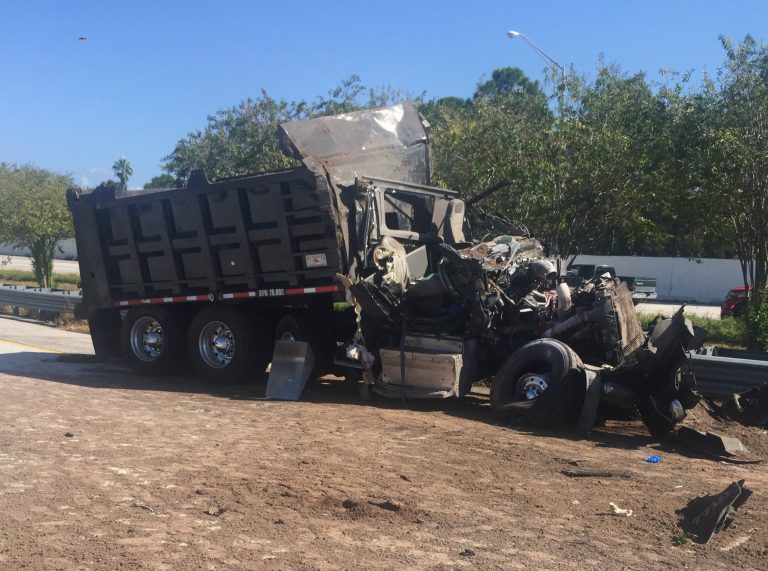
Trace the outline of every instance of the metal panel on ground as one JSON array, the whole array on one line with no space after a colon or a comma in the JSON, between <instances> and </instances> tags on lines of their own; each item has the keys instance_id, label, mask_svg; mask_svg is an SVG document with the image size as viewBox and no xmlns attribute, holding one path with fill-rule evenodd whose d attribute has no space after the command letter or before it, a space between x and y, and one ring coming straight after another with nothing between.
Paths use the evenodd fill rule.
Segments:
<instances>
[{"instance_id":1,"label":"metal panel on ground","mask_svg":"<svg viewBox=\"0 0 768 571\"><path fill-rule=\"evenodd\" d=\"M314 366L314 356L308 343L304 342L279 340L275 344L275 348L270 371L266 393L267 398L281 400L298 401L305 387Z\"/></svg>"}]
</instances>

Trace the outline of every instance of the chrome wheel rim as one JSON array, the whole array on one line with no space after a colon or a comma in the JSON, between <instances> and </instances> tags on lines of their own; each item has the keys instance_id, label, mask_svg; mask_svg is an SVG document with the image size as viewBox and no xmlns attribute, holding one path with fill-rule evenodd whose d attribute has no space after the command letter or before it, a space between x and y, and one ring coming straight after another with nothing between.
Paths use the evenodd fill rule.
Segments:
<instances>
[{"instance_id":1,"label":"chrome wheel rim","mask_svg":"<svg viewBox=\"0 0 768 571\"><path fill-rule=\"evenodd\" d=\"M297 340L296 339L294 335L291 331L286 331L284 332L283 332L280 338L280 340L293 342Z\"/></svg>"},{"instance_id":2,"label":"chrome wheel rim","mask_svg":"<svg viewBox=\"0 0 768 571\"><path fill-rule=\"evenodd\" d=\"M523 401L531 401L538 398L545 392L549 385L549 379L547 375L535 373L529 373L524 375L517 380L515 394L516 400Z\"/></svg>"},{"instance_id":3,"label":"chrome wheel rim","mask_svg":"<svg viewBox=\"0 0 768 571\"><path fill-rule=\"evenodd\" d=\"M147 317L138 318L131 328L130 338L131 348L135 356L143 362L151 362L156 360L161 356L164 345L164 332L162 326L154 317Z\"/></svg>"},{"instance_id":4,"label":"chrome wheel rim","mask_svg":"<svg viewBox=\"0 0 768 571\"><path fill-rule=\"evenodd\" d=\"M236 346L233 332L225 323L218 321L210 321L201 330L198 341L198 349L204 363L209 367L218 369L226 367L229 365L234 357Z\"/></svg>"}]
</instances>

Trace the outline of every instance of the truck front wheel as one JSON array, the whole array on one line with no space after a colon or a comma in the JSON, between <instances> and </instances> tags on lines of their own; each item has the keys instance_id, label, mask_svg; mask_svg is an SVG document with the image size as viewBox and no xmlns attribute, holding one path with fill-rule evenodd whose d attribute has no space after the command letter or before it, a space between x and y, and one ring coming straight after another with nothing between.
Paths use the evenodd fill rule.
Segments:
<instances>
[{"instance_id":1,"label":"truck front wheel","mask_svg":"<svg viewBox=\"0 0 768 571\"><path fill-rule=\"evenodd\" d=\"M331 337L322 338L313 333L307 319L302 314L284 314L279 321L275 329L275 341L307 342L312 350L314 361L314 366L310 374L310 380L314 380L330 371L335 345Z\"/></svg>"},{"instance_id":2,"label":"truck front wheel","mask_svg":"<svg viewBox=\"0 0 768 571\"><path fill-rule=\"evenodd\" d=\"M188 331L187 346L190 359L197 374L205 379L216 382L232 382L254 380L266 368L265 347L259 328L255 326L245 313L231 307L212 305L199 312L192 322Z\"/></svg>"},{"instance_id":3,"label":"truck front wheel","mask_svg":"<svg viewBox=\"0 0 768 571\"><path fill-rule=\"evenodd\" d=\"M129 310L121 326L120 343L123 357L132 369L142 374L155 375L172 373L176 371L183 358L183 324L174 319L168 311L159 307L148 307Z\"/></svg>"},{"instance_id":4,"label":"truck front wheel","mask_svg":"<svg viewBox=\"0 0 768 571\"><path fill-rule=\"evenodd\" d=\"M552 339L539 339L525 345L513 353L501 367L494 379L491 388L491 404L496 411L507 416L517 415L525 418L532 424L543 426L551 426L576 421L581 411L586 386L584 365L580 359L572 349L562 342Z\"/></svg>"}]
</instances>

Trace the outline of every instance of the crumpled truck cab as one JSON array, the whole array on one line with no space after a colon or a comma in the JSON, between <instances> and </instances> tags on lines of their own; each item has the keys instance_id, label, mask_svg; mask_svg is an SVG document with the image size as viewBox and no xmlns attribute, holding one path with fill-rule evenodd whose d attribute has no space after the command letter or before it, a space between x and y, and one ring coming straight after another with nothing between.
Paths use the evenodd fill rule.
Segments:
<instances>
[{"instance_id":1,"label":"crumpled truck cab","mask_svg":"<svg viewBox=\"0 0 768 571\"><path fill-rule=\"evenodd\" d=\"M676 320L673 348L661 358L648 348L648 335L642 331L625 285L604 275L570 288L547 255L546 248L522 227L479 209L474 199L465 203L457 191L431 186L428 126L410 103L282 125L280 135L287 148L309 168L322 172L334 189L339 218L338 232L348 267L339 278L356 306L358 331L347 353L353 360L368 355L359 363L374 391L384 395L409 398L440 398L465 395L479 378L492 377L491 403L500 413L527 416L530 420L575 421L590 399L602 397L600 374L606 375L605 392L615 404L644 409L659 433L680 419L681 400L692 391L688 373L682 375L684 349L691 338L689 325Z\"/></svg>"}]
</instances>

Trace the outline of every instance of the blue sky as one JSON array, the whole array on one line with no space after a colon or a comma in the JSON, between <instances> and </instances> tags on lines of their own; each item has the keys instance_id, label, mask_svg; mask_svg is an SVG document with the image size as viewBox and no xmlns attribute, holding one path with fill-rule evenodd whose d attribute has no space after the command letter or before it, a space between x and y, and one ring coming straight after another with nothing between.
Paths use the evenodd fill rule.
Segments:
<instances>
[{"instance_id":1,"label":"blue sky","mask_svg":"<svg viewBox=\"0 0 768 571\"><path fill-rule=\"evenodd\" d=\"M252 1L153 1L0 1L0 162L27 163L71 174L79 184L94 185L111 176L111 163L123 155L133 163L135 173L128 186L139 187L161 171L161 160L187 132L205 126L206 116L266 89L274 97L313 99L355 72L369 85L389 85L433 97L471 95L477 83L498 67L519 66L532 78L542 80L546 64L520 39L508 40L506 30L521 30L565 66L573 65L579 73L592 73L601 53L628 72L645 71L654 78L660 68L715 71L724 58L717 36L724 34L740 41L747 32L765 42L768 4L765 0L695 1L654 0L528 1L391 0L387 2L311 1L272 2Z\"/></svg>"}]
</instances>

